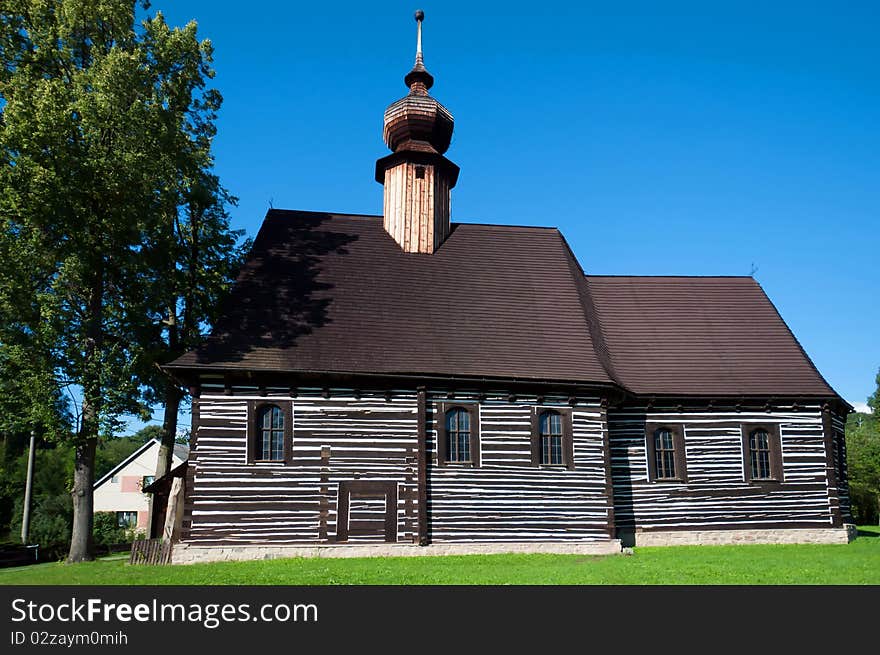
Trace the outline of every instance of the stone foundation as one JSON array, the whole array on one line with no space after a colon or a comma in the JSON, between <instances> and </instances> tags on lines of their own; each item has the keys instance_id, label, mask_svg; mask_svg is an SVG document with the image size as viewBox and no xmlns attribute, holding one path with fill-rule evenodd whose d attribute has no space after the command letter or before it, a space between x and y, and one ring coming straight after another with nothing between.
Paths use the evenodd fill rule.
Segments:
<instances>
[{"instance_id":1,"label":"stone foundation","mask_svg":"<svg viewBox=\"0 0 880 655\"><path fill-rule=\"evenodd\" d=\"M733 530L688 530L637 532L627 536L621 535L623 543L629 543L634 535L635 546L715 545L766 544L847 544L856 537L856 529L854 525L847 525L840 528L765 529Z\"/></svg>"},{"instance_id":2,"label":"stone foundation","mask_svg":"<svg viewBox=\"0 0 880 655\"><path fill-rule=\"evenodd\" d=\"M621 544L618 539L592 542L550 542L432 544L424 547L410 544L344 544L271 546L251 545L201 546L196 544L178 543L173 546L172 564L187 564L217 561L252 560L304 557L330 557L341 558L364 557L392 557L483 554L533 553L600 555L621 554Z\"/></svg>"}]
</instances>

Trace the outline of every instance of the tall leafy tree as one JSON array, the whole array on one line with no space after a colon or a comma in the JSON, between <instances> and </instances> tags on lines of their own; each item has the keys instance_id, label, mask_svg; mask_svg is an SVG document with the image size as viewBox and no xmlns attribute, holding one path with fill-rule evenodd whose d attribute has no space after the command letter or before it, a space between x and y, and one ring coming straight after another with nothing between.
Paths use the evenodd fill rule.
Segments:
<instances>
[{"instance_id":1,"label":"tall leafy tree","mask_svg":"<svg viewBox=\"0 0 880 655\"><path fill-rule=\"evenodd\" d=\"M237 203L213 172L212 144L216 133L215 121L222 102L220 93L206 84L214 75L210 42L197 40L193 22L181 30L172 29L159 17L144 23L146 42L159 88L164 90L167 126L163 133L163 150L175 156L167 161L172 182L162 195L157 222L147 252L153 277L141 276L143 313L152 318L150 333L142 337L142 342L151 345L143 378L148 386L147 400L163 406L163 435L157 472L160 477L171 467L180 404L184 397L181 387L160 368L196 345L216 317L221 298L229 288L249 242L238 244L243 232L230 230L228 207Z\"/></svg>"},{"instance_id":2,"label":"tall leafy tree","mask_svg":"<svg viewBox=\"0 0 880 655\"><path fill-rule=\"evenodd\" d=\"M162 291L159 316L163 329L156 364L164 364L194 347L203 337L204 331L213 324L223 296L231 284L249 242L237 245L242 232L230 230L226 206L233 201L214 175L201 171L185 185L181 204L169 222L171 239L164 241L174 245L164 251L166 255L176 255L162 268L169 272L155 287ZM178 415L183 394L177 383L160 368L156 366L151 387L155 398L164 407L163 433L156 476L162 476L171 466L173 449L178 431Z\"/></svg>"},{"instance_id":3,"label":"tall leafy tree","mask_svg":"<svg viewBox=\"0 0 880 655\"><path fill-rule=\"evenodd\" d=\"M34 300L55 384L74 384L81 399L75 430L70 438L75 452L72 489L73 519L69 561L92 559L93 484L96 447L100 433L117 431L122 413L147 414L143 392L151 362L155 361L155 344L147 338L156 328L147 305L162 294L153 287L165 272L157 273L157 253L169 246L167 221L181 194L182 170L206 171L208 159L199 167L194 140L180 117L193 93L210 75L210 43L197 41L195 23L181 30L170 30L160 14L138 25L135 14L149 4L132 0L5 0L0 10L0 212L3 247L25 262L33 250L35 270L29 281L36 289ZM22 303L16 280L4 280L12 290L6 295ZM214 111L207 106L192 115L210 117Z\"/></svg>"},{"instance_id":4,"label":"tall leafy tree","mask_svg":"<svg viewBox=\"0 0 880 655\"><path fill-rule=\"evenodd\" d=\"M871 409L875 417L880 415L880 369L875 378L876 388L873 394L867 398L867 404Z\"/></svg>"},{"instance_id":5,"label":"tall leafy tree","mask_svg":"<svg viewBox=\"0 0 880 655\"><path fill-rule=\"evenodd\" d=\"M847 461L850 491L854 514L857 521L868 523L880 523L880 371L876 377L877 389L867 400L872 413L854 413L849 415L846 426Z\"/></svg>"}]
</instances>

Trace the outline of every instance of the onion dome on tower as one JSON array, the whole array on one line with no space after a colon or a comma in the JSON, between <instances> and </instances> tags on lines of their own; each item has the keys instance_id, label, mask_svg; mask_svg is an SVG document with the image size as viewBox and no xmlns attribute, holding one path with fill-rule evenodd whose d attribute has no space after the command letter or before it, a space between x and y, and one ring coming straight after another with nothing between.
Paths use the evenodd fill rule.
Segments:
<instances>
[{"instance_id":1,"label":"onion dome on tower","mask_svg":"<svg viewBox=\"0 0 880 655\"><path fill-rule=\"evenodd\" d=\"M386 144L394 153L376 161L376 180L384 185L384 224L386 230L406 252L433 253L449 234L450 214L450 192L457 180L459 168L443 156L451 142L454 120L450 112L428 93L435 80L424 66L422 48L422 23L425 13L420 10L415 13L417 24L417 44L415 64L404 80L410 91L406 96L390 105L385 111L383 137Z\"/></svg>"}]
</instances>

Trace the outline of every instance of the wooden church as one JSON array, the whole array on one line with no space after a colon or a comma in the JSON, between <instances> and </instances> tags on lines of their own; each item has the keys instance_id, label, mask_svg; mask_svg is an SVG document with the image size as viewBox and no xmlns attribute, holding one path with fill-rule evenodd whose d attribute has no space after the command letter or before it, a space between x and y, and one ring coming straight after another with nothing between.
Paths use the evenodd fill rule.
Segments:
<instances>
[{"instance_id":1,"label":"wooden church","mask_svg":"<svg viewBox=\"0 0 880 655\"><path fill-rule=\"evenodd\" d=\"M558 229L450 222L450 196L460 169L445 156L453 133L453 115L428 93L434 80L424 66L421 48L422 13L417 11L418 43L415 65L405 78L409 93L384 111L384 140L392 153L376 162L376 179L384 188L383 216L269 210L215 329L203 345L167 366L191 390L193 425L176 561L313 554L541 551L556 552L615 552L623 545L755 542L846 542L852 537L843 436L844 417L852 409L823 379L758 283L751 277L651 277L586 275Z\"/></svg>"}]
</instances>

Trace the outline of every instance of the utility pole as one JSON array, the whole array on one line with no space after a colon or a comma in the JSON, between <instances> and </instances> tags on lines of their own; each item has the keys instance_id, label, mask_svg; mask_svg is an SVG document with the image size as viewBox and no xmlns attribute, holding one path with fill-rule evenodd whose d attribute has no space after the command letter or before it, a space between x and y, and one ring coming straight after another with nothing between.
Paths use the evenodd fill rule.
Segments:
<instances>
[{"instance_id":1,"label":"utility pole","mask_svg":"<svg viewBox=\"0 0 880 655\"><path fill-rule=\"evenodd\" d=\"M35 454L35 431L31 429L30 436L28 463L24 503L21 533L21 540L24 545L27 545L29 540L29 529L33 481Z\"/></svg>"}]
</instances>

